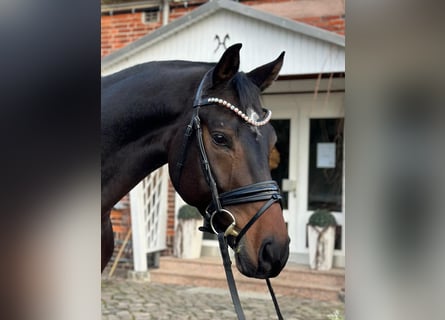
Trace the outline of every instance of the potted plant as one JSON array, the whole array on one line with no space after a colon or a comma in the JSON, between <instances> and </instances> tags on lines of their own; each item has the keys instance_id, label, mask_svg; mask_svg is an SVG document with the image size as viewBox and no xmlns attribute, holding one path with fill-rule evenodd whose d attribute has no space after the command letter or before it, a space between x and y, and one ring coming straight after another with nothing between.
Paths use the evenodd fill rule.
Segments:
<instances>
[{"instance_id":1,"label":"potted plant","mask_svg":"<svg viewBox=\"0 0 445 320\"><path fill-rule=\"evenodd\" d=\"M178 221L175 234L175 254L178 258L189 259L199 258L201 254L202 238L202 232L198 230L199 227L202 222L202 217L199 212L195 207L188 205L183 205L178 212Z\"/></svg>"},{"instance_id":2,"label":"potted plant","mask_svg":"<svg viewBox=\"0 0 445 320\"><path fill-rule=\"evenodd\" d=\"M310 268L317 270L328 270L332 268L335 239L336 220L333 214L328 209L318 209L310 216L308 223L309 262Z\"/></svg>"}]
</instances>

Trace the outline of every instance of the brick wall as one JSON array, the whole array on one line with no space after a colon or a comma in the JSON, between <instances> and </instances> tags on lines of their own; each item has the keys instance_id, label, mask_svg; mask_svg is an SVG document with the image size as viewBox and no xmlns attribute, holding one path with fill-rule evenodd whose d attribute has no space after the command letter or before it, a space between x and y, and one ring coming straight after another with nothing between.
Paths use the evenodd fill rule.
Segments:
<instances>
[{"instance_id":1,"label":"brick wall","mask_svg":"<svg viewBox=\"0 0 445 320\"><path fill-rule=\"evenodd\" d=\"M110 216L113 227L114 239L115 243L114 250L112 257L106 268L103 272L104 275L108 275L112 266L116 259L118 253L124 244L124 241L128 233L131 229L131 218L129 196L128 194L120 201L119 205L120 209L112 209ZM132 241L132 237L130 236L124 247L123 252L119 259L117 266L114 272L114 275L121 276L126 276L126 272L133 269Z\"/></svg>"},{"instance_id":2,"label":"brick wall","mask_svg":"<svg viewBox=\"0 0 445 320\"><path fill-rule=\"evenodd\" d=\"M170 180L169 179L168 188L168 203L167 220L166 243L167 249L162 252L161 255L167 256L173 254L174 240L175 230L175 191L173 186Z\"/></svg>"},{"instance_id":3,"label":"brick wall","mask_svg":"<svg viewBox=\"0 0 445 320\"><path fill-rule=\"evenodd\" d=\"M142 18L143 12L137 12L133 13L115 13L112 15L102 15L101 20L101 58L146 35L162 26L162 12L159 12L159 18L158 22L148 23L143 23ZM287 9L286 4L298 4L298 1L280 0L261 0L253 1L240 1L243 5L255 6L260 10L262 5L273 5L274 11L266 10L277 15L282 15L288 18L344 35L345 33L345 18L344 11L334 15L317 14L317 8L302 15L298 13L298 7L294 7L295 14L290 14ZM198 0L194 1L188 1L186 6L184 3L171 3L170 9L169 22L179 18L195 9L207 1ZM280 12L280 5L283 7Z\"/></svg>"},{"instance_id":4,"label":"brick wall","mask_svg":"<svg viewBox=\"0 0 445 320\"><path fill-rule=\"evenodd\" d=\"M334 15L332 16L310 17L304 17L297 19L301 22L321 28L326 30L340 34L345 35L345 20L344 15Z\"/></svg>"},{"instance_id":5,"label":"brick wall","mask_svg":"<svg viewBox=\"0 0 445 320\"><path fill-rule=\"evenodd\" d=\"M137 12L135 13L127 13L111 15L103 15L101 18L101 57L105 56L128 44L133 42L147 34L159 28L162 24L162 14L159 13L159 22L145 23L143 21L142 12Z\"/></svg>"}]
</instances>

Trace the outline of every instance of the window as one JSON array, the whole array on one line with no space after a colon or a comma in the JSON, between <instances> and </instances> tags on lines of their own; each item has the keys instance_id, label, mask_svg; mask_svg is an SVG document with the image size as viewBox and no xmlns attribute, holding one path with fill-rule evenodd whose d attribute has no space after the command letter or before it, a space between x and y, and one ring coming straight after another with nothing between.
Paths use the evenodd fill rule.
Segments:
<instances>
[{"instance_id":1,"label":"window","mask_svg":"<svg viewBox=\"0 0 445 320\"><path fill-rule=\"evenodd\" d=\"M159 8L155 8L153 9L144 11L142 17L142 22L146 24L151 23L159 22Z\"/></svg>"},{"instance_id":2,"label":"window","mask_svg":"<svg viewBox=\"0 0 445 320\"><path fill-rule=\"evenodd\" d=\"M342 212L343 162L343 134L344 118L334 118L332 119L310 119L309 172L308 199L308 210L313 210L325 208L331 211Z\"/></svg>"}]
</instances>

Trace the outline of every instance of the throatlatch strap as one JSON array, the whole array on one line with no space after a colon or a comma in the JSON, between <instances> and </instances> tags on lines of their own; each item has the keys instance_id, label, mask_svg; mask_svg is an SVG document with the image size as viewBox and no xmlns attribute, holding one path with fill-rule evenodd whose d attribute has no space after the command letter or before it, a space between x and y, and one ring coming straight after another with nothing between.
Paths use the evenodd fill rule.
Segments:
<instances>
[{"instance_id":1,"label":"throatlatch strap","mask_svg":"<svg viewBox=\"0 0 445 320\"><path fill-rule=\"evenodd\" d=\"M241 305L237 290L231 267L231 262L228 251L228 247L225 239L224 232L217 234L218 237L220 249L223 261L223 263L230 292L233 304L234 304L235 311L237 314L238 320L245 320L245 316Z\"/></svg>"}]
</instances>

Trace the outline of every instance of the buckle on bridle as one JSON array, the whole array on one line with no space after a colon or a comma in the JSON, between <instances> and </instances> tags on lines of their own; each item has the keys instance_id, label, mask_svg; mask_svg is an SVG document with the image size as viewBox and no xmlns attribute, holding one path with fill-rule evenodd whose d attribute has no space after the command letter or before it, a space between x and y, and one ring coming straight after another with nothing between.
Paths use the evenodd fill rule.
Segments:
<instances>
[{"instance_id":1,"label":"buckle on bridle","mask_svg":"<svg viewBox=\"0 0 445 320\"><path fill-rule=\"evenodd\" d=\"M239 234L239 232L235 230L236 223L234 222L232 222L229 226L224 233L224 236L227 237L230 235L234 237L237 237Z\"/></svg>"},{"instance_id":2,"label":"buckle on bridle","mask_svg":"<svg viewBox=\"0 0 445 320\"><path fill-rule=\"evenodd\" d=\"M232 219L232 221L229 225L224 232L225 237L229 236L237 237L239 233L235 228L236 226L236 220L233 214L229 211L225 209L219 209L221 210L216 210L211 214L210 219L210 225L215 235L223 231L218 231L214 224L214 219L217 213L218 214L225 213L228 217Z\"/></svg>"}]
</instances>

